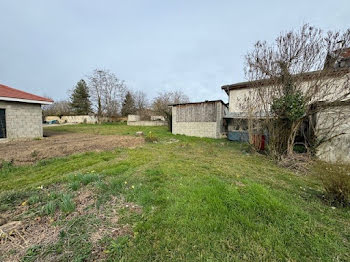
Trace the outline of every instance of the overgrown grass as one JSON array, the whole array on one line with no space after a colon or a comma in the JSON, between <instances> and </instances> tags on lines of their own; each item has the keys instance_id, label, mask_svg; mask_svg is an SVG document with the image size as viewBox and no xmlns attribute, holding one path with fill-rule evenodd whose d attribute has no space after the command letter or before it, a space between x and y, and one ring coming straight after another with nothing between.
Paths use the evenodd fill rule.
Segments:
<instances>
[{"instance_id":1,"label":"overgrown grass","mask_svg":"<svg viewBox=\"0 0 350 262\"><path fill-rule=\"evenodd\" d=\"M278 167L274 162L263 156L249 153L245 145L221 140L204 139L172 135L163 128L130 127L120 124L51 127L52 129L68 132L88 132L103 134L125 134L134 135L136 131L151 132L160 139L157 144L149 143L140 148L117 150L113 152L91 153L51 160L25 167L11 167L10 171L0 171L0 190L4 192L0 198L1 207L12 208L26 200L35 203L41 202L46 214L52 213L51 201L56 203L55 210L59 209L63 196L71 193L64 192L48 197L43 201L37 197L32 197L31 193L38 186L60 182L73 194L83 187L89 186L95 188L99 207L103 210L104 206L112 196L142 205L142 215L132 214L123 215L120 222L132 225L133 234L104 240L104 252L111 261L350 261L350 208L335 208L328 205L319 197L322 193L322 184L314 175L296 175L287 170ZM89 241L89 224L94 223L98 226L99 222L87 217L78 217L68 223L75 223L68 231L63 232L58 241L53 246L28 251L31 257L35 257L46 252L71 260L91 259L92 245Z\"/></svg>"}]
</instances>

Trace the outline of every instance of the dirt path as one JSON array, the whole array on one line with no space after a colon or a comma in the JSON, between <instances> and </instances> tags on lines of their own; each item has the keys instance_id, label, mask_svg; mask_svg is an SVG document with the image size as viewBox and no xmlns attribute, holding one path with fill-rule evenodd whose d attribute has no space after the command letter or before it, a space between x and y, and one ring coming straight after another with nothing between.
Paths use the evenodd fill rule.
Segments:
<instances>
[{"instance_id":1,"label":"dirt path","mask_svg":"<svg viewBox=\"0 0 350 262\"><path fill-rule=\"evenodd\" d=\"M12 141L3 143L0 143L0 162L5 161L13 161L14 164L19 165L35 163L40 160L49 158L66 156L79 153L95 151L99 152L112 150L118 147L137 147L143 145L144 139L140 137L109 135L98 135L78 133L63 133L50 131L47 136L39 140Z\"/></svg>"}]
</instances>

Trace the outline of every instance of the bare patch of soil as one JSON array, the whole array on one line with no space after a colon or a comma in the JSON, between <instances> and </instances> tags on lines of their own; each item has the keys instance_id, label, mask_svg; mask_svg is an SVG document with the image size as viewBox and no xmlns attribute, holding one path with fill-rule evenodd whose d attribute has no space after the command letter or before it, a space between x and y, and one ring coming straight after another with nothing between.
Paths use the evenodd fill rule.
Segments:
<instances>
[{"instance_id":1,"label":"bare patch of soil","mask_svg":"<svg viewBox=\"0 0 350 262\"><path fill-rule=\"evenodd\" d=\"M25 252L29 247L37 245L46 245L55 242L58 236L59 232L59 227L52 225L52 221L47 217L40 217L31 220L21 221L11 221L4 225L0 227L0 251L2 254L6 254L5 261L20 261L20 259L25 253Z\"/></svg>"},{"instance_id":2,"label":"bare patch of soil","mask_svg":"<svg viewBox=\"0 0 350 262\"><path fill-rule=\"evenodd\" d=\"M0 162L5 161L12 162L17 165L31 164L43 159L47 159L55 157L61 157L79 153L90 152L96 152L113 150L118 147L137 147L144 144L144 138L140 137L109 135L101 135L77 133L63 133L50 131L47 138L45 137L39 140L31 140L11 141L4 143L0 143Z\"/></svg>"},{"instance_id":3,"label":"bare patch of soil","mask_svg":"<svg viewBox=\"0 0 350 262\"><path fill-rule=\"evenodd\" d=\"M0 227L0 253L3 257L0 256L5 261L20 261L25 254L28 248L38 245L44 247L54 243L58 240L59 232L67 229L65 225L58 226L54 222L62 219L62 214L59 210L52 216L34 217L30 218L20 219L21 215L31 207L27 205L19 205L16 209L5 213L3 219L3 223ZM79 190L74 200L76 207L75 211L63 218L66 222L80 216L94 215L101 223L92 227L89 240L93 244L93 248L91 256L94 261L106 259L106 255L103 247L99 242L105 237L109 237L114 238L125 235L133 235L131 225L125 224L120 224L119 221L120 216L119 213L121 209L126 208L131 212L141 213L143 208L133 203L126 202L122 196L118 197L112 196L110 200L105 203L99 208L96 207L96 196L91 188L87 187Z\"/></svg>"}]
</instances>

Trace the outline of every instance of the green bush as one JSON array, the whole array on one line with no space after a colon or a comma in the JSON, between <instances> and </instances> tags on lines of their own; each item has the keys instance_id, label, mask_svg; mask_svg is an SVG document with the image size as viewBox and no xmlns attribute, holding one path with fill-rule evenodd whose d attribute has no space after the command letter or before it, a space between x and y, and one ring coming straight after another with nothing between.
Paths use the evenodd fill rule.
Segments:
<instances>
[{"instance_id":1,"label":"green bush","mask_svg":"<svg viewBox=\"0 0 350 262\"><path fill-rule=\"evenodd\" d=\"M296 121L296 120L301 118L305 113L305 99L303 95L300 91L297 91L297 92L290 94L285 95L279 98L274 99L273 102L271 110L274 113L278 116L282 118L286 118L290 120L291 121Z\"/></svg>"},{"instance_id":2,"label":"green bush","mask_svg":"<svg viewBox=\"0 0 350 262\"><path fill-rule=\"evenodd\" d=\"M350 169L348 165L323 163L318 163L316 169L321 180L324 188L325 193L325 197L331 204L345 206L350 206Z\"/></svg>"}]
</instances>

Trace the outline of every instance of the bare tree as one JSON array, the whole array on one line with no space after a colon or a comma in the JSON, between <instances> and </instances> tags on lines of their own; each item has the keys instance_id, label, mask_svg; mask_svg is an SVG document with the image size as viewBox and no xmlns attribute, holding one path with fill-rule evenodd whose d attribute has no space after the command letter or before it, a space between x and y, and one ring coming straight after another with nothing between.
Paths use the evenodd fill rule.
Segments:
<instances>
[{"instance_id":1,"label":"bare tree","mask_svg":"<svg viewBox=\"0 0 350 262\"><path fill-rule=\"evenodd\" d=\"M149 107L149 102L145 93L141 91L137 91L133 93L136 111L139 116L140 114L141 119L146 119L149 117L148 110L147 110Z\"/></svg>"},{"instance_id":2,"label":"bare tree","mask_svg":"<svg viewBox=\"0 0 350 262\"><path fill-rule=\"evenodd\" d=\"M46 116L57 116L70 115L72 114L72 110L70 102L66 100L60 100L62 101L57 101L50 105L44 105L43 108L43 115Z\"/></svg>"},{"instance_id":3,"label":"bare tree","mask_svg":"<svg viewBox=\"0 0 350 262\"><path fill-rule=\"evenodd\" d=\"M135 106L137 110L138 111L142 111L148 108L149 104L148 99L147 101L147 96L144 92L140 91L137 91L133 94L135 102Z\"/></svg>"},{"instance_id":4,"label":"bare tree","mask_svg":"<svg viewBox=\"0 0 350 262\"><path fill-rule=\"evenodd\" d=\"M152 103L152 109L160 115L164 116L165 118L169 120L171 115L171 109L168 105L173 104L189 102L189 99L187 95L186 95L181 91L171 91L169 92L160 92L157 97L155 97Z\"/></svg>"},{"instance_id":5,"label":"bare tree","mask_svg":"<svg viewBox=\"0 0 350 262\"><path fill-rule=\"evenodd\" d=\"M114 116L119 114L119 111L123 97L125 96L126 88L124 81L118 79L115 74L107 70L96 69L88 78L89 82L88 84L92 100L97 112L98 117L104 116Z\"/></svg>"},{"instance_id":6,"label":"bare tree","mask_svg":"<svg viewBox=\"0 0 350 262\"><path fill-rule=\"evenodd\" d=\"M278 36L273 44L258 41L247 55L246 60L245 72L249 82L250 92L241 103L241 108L248 113L250 134L259 133L266 131L269 135L269 145L270 153L278 157L292 154L297 134L302 133L305 139L304 144L307 148L315 149L321 144L343 133L339 127L346 118L340 106L349 104L350 85L349 80L349 68L338 63L343 59L342 55L347 51L346 47L350 45L350 29L344 32L329 32L325 33L320 29L305 24L298 30L293 30ZM321 120L328 124L320 124ZM320 127L325 128L321 133ZM319 123L314 124L317 118ZM304 125L308 125L306 129Z\"/></svg>"}]
</instances>

